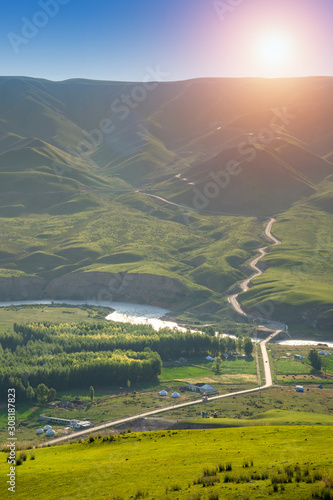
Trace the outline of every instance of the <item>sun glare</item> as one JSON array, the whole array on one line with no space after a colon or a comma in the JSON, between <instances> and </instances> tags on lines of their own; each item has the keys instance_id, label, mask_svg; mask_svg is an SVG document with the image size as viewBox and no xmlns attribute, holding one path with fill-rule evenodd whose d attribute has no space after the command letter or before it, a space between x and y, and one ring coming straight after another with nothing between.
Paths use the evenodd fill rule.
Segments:
<instances>
[{"instance_id":1,"label":"sun glare","mask_svg":"<svg viewBox=\"0 0 333 500\"><path fill-rule=\"evenodd\" d=\"M268 34L260 38L258 42L258 48L259 54L261 61L266 64L275 65L279 65L285 63L287 61L291 47L290 43L287 37L283 35L278 34Z\"/></svg>"}]
</instances>

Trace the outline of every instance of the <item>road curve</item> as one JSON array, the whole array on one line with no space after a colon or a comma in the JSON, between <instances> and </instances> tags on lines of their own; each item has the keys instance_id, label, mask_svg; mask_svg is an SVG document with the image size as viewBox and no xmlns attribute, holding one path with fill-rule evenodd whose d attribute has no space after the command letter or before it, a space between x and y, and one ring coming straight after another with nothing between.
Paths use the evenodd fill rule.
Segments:
<instances>
[{"instance_id":1,"label":"road curve","mask_svg":"<svg viewBox=\"0 0 333 500\"><path fill-rule=\"evenodd\" d=\"M252 280L256 277L261 275L264 273L257 266L258 262L267 254L267 250L268 246L266 246L258 249L259 254L249 263L249 267L253 269L255 272L251 277L244 280L239 286L241 290L237 293L233 295L228 297L228 301L237 313L243 316L253 319L257 319L262 320L263 318L254 314L249 314L244 311L238 301L238 297L240 293L249 290L249 285ZM272 227L276 219L270 218L266 226L265 231L265 236L273 242L274 246L282 243L271 233ZM273 329L278 329L287 331L288 327L283 322L272 321L268 320L267 322L271 324Z\"/></svg>"}]
</instances>

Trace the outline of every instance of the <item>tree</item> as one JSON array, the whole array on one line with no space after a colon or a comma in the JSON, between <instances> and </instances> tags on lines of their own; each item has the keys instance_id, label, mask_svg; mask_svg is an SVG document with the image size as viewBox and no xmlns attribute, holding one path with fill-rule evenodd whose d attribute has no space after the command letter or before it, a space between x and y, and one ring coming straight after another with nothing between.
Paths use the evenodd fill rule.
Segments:
<instances>
[{"instance_id":1,"label":"tree","mask_svg":"<svg viewBox=\"0 0 333 500\"><path fill-rule=\"evenodd\" d=\"M35 396L35 392L34 390L28 382L27 390L26 388L26 394L27 400L32 400L34 399L36 395Z\"/></svg>"},{"instance_id":2,"label":"tree","mask_svg":"<svg viewBox=\"0 0 333 500\"><path fill-rule=\"evenodd\" d=\"M309 352L308 358L313 368L314 369L319 371L321 368L322 364L322 360L317 350L313 349Z\"/></svg>"},{"instance_id":3,"label":"tree","mask_svg":"<svg viewBox=\"0 0 333 500\"><path fill-rule=\"evenodd\" d=\"M226 342L224 338L221 338L219 344L219 349L221 354L225 354L225 353L227 349L227 347Z\"/></svg>"},{"instance_id":4,"label":"tree","mask_svg":"<svg viewBox=\"0 0 333 500\"><path fill-rule=\"evenodd\" d=\"M211 335L209 336L215 337L215 328L212 326L206 326L202 328L202 331L208 335Z\"/></svg>"},{"instance_id":5,"label":"tree","mask_svg":"<svg viewBox=\"0 0 333 500\"><path fill-rule=\"evenodd\" d=\"M246 356L250 356L252 354L253 350L253 342L252 342L250 337L246 337L244 340L244 351L246 355Z\"/></svg>"},{"instance_id":6,"label":"tree","mask_svg":"<svg viewBox=\"0 0 333 500\"><path fill-rule=\"evenodd\" d=\"M90 392L90 400L93 401L94 401L94 388L92 385L89 390Z\"/></svg>"},{"instance_id":7,"label":"tree","mask_svg":"<svg viewBox=\"0 0 333 500\"><path fill-rule=\"evenodd\" d=\"M48 401L54 401L56 398L56 390L54 388L50 388L48 394Z\"/></svg>"},{"instance_id":8,"label":"tree","mask_svg":"<svg viewBox=\"0 0 333 500\"><path fill-rule=\"evenodd\" d=\"M229 352L230 350L230 352L235 350L236 346L236 344L235 339L230 337L229 335L227 338L227 347Z\"/></svg>"},{"instance_id":9,"label":"tree","mask_svg":"<svg viewBox=\"0 0 333 500\"><path fill-rule=\"evenodd\" d=\"M237 341L237 347L239 352L241 352L243 347L243 341L242 337L239 337Z\"/></svg>"},{"instance_id":10,"label":"tree","mask_svg":"<svg viewBox=\"0 0 333 500\"><path fill-rule=\"evenodd\" d=\"M220 356L217 356L215 359L215 369L217 373L220 373L220 370L222 361Z\"/></svg>"},{"instance_id":11,"label":"tree","mask_svg":"<svg viewBox=\"0 0 333 500\"><path fill-rule=\"evenodd\" d=\"M42 383L37 386L36 393L37 399L39 404L45 404L47 401L49 390L46 385Z\"/></svg>"}]
</instances>

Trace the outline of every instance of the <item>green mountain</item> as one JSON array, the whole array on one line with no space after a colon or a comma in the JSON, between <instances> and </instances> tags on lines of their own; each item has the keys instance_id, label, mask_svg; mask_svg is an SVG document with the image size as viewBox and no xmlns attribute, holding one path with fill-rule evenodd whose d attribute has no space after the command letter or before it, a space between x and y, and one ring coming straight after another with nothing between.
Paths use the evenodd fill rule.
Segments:
<instances>
[{"instance_id":1,"label":"green mountain","mask_svg":"<svg viewBox=\"0 0 333 500\"><path fill-rule=\"evenodd\" d=\"M180 317L216 321L229 314L227 297L236 283L250 274L245 264L264 243L263 226L266 217L274 216L278 219L273 229L283 244L271 249L264 263L269 269L241 299L250 310L263 306L272 316L317 329L330 329L333 323L332 258L329 242L332 236L333 110L333 79L324 77L297 79L202 79L170 83L136 83L77 80L54 82L34 78L0 77L0 222L1 226L0 271L0 299L41 298L98 298L139 301L171 307ZM317 266L306 265L315 259Z\"/></svg>"}]
</instances>

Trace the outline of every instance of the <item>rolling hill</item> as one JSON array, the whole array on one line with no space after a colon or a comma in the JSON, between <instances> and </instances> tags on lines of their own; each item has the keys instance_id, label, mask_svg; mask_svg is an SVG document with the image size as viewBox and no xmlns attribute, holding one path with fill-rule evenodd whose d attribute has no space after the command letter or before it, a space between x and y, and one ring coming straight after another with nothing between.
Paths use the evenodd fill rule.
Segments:
<instances>
[{"instance_id":1,"label":"rolling hill","mask_svg":"<svg viewBox=\"0 0 333 500\"><path fill-rule=\"evenodd\" d=\"M293 79L208 79L163 83L139 83L74 80L59 82L20 77L0 77L0 222L1 226L0 271L0 299L43 298L99 298L148 302L171 307L180 317L217 321L229 313L226 299L236 283L249 274L246 263L264 241L263 230L264 219L273 215L278 219L274 230L283 243L269 252L263 264L269 269L241 299L250 311L270 301L274 303L272 316L295 320L295 325L307 324L309 328L330 329L333 323L332 252L325 247L325 258L316 258L317 266L307 265L330 237L332 229L333 116L333 79L324 77ZM302 264L301 278L294 278Z\"/></svg>"}]
</instances>

